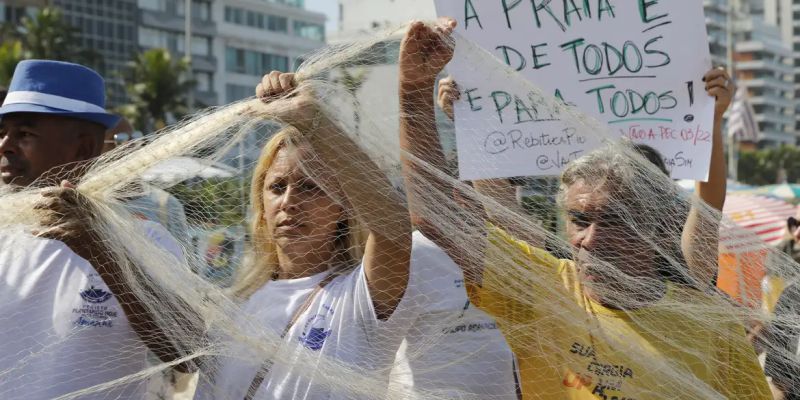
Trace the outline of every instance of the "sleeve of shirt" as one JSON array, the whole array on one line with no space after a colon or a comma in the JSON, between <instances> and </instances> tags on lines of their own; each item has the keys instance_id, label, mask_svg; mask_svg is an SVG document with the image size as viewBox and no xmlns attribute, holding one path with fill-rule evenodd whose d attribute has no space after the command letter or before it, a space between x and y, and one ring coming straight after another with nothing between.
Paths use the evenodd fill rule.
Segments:
<instances>
[{"instance_id":1,"label":"sleeve of shirt","mask_svg":"<svg viewBox=\"0 0 800 400\"><path fill-rule=\"evenodd\" d=\"M717 361L718 375L716 381L717 390L727 398L732 399L771 400L772 395L764 373L759 363L752 345L747 341L744 329L740 326L735 326L730 335L738 339L722 338L719 343L728 343L723 347L726 354L721 354Z\"/></svg>"},{"instance_id":2,"label":"sleeve of shirt","mask_svg":"<svg viewBox=\"0 0 800 400\"><path fill-rule=\"evenodd\" d=\"M800 329L792 324L787 323L787 319L794 322L799 315L797 307L800 296L800 289L795 285L790 285L780 296L775 309L775 317L768 327L768 334L771 345L766 354L765 365L765 373L772 378L774 384L783 390L800 386L800 370L797 359L798 341L800 341Z\"/></svg>"},{"instance_id":3,"label":"sleeve of shirt","mask_svg":"<svg viewBox=\"0 0 800 400\"><path fill-rule=\"evenodd\" d=\"M532 282L527 278L522 281L526 291L534 296L561 286L558 274L563 262L544 250L533 247L526 243L513 237L499 228L490 228L486 251L482 285L469 291L472 302L497 319L501 325L518 326L532 323L540 316L536 307L524 300L524 296L513 296L515 289L520 287L519 272L524 271L528 277L535 277ZM564 291L565 298L569 298L570 294ZM513 342L513 338L506 338Z\"/></svg>"},{"instance_id":4,"label":"sleeve of shirt","mask_svg":"<svg viewBox=\"0 0 800 400\"><path fill-rule=\"evenodd\" d=\"M366 274L362 263L354 273L356 278L354 282L355 288L354 293L357 316L368 333L367 338L375 338L379 341L389 342L393 339L397 340L398 345L420 313L418 301L412 290L407 289L392 314L387 319L379 319L375 311L367 280Z\"/></svg>"}]
</instances>

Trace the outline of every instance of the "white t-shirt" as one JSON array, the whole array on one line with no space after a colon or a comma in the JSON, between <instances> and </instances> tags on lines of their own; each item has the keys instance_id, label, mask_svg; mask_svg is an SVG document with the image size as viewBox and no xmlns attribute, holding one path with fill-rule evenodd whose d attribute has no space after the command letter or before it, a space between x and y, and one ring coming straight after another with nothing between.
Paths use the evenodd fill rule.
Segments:
<instances>
[{"instance_id":1,"label":"white t-shirt","mask_svg":"<svg viewBox=\"0 0 800 400\"><path fill-rule=\"evenodd\" d=\"M438 288L440 280L452 279L452 262L439 248L416 232L412 248L409 284L403 298L389 319L377 320L362 266L345 275L337 277L316 295L313 302L287 334L282 347L283 354L311 355L312 362L297 362L298 358L285 358L276 362L256 394L255 399L287 399L384 398L397 353L410 328L418 319L423 307L422 302L441 301L447 304L426 305L427 310L453 309L453 304L458 303L459 314L465 308L466 294L463 288L434 294L428 293L431 284ZM291 280L271 281L253 295L244 306L241 325L236 328L257 338L261 329L269 331L273 340L279 336L295 312L329 272ZM234 345L233 357L220 358L213 381L202 384L196 399L242 399L261 366L260 360L254 360L253 350L245 345ZM510 382L510 391L514 389L510 352L497 331L489 334L471 336L459 334L452 335L486 342L465 344L462 353L476 351L484 347L494 349L479 354L492 354L491 366L503 364L503 372L491 371L487 380L502 376L502 382ZM471 306L464 321L494 324L479 311ZM338 375L331 365L319 364L326 361L341 363L360 373ZM370 393L359 393L351 389L359 386L358 376L369 381ZM448 379L460 379L454 373ZM444 273L439 268L447 268L450 272ZM432 314L424 318L437 318Z\"/></svg>"},{"instance_id":2,"label":"white t-shirt","mask_svg":"<svg viewBox=\"0 0 800 400\"><path fill-rule=\"evenodd\" d=\"M270 370L255 395L254 399L293 399L376 398L375 394L347 392L340 374L330 374L331 370L342 370L337 366L325 365L330 362L340 362L361 375L373 373L385 381L399 345L409 324L416 316L416 307L404 297L390 318L382 321L376 318L363 267L359 267L335 278L316 294L308 309L302 313L287 334ZM324 280L331 272L323 272L309 277L269 282L249 299L242 310L245 316L238 327L256 338L260 336L259 330L268 332L274 340L280 335L295 312L306 300L320 281ZM242 399L266 357L259 358L253 349L243 344L234 344L233 357L219 359L219 370L212 385L203 385L196 399Z\"/></svg>"},{"instance_id":3,"label":"white t-shirt","mask_svg":"<svg viewBox=\"0 0 800 400\"><path fill-rule=\"evenodd\" d=\"M34 237L17 228L0 231L0 339L0 399L49 399L113 381L142 371L146 366L146 348L130 326L118 301L88 261L75 254L62 242ZM139 382L116 385L111 389L79 397L81 399L142 399L143 385ZM174 240L160 225L147 222L145 226L150 239L177 257L182 253Z\"/></svg>"},{"instance_id":4,"label":"white t-shirt","mask_svg":"<svg viewBox=\"0 0 800 400\"><path fill-rule=\"evenodd\" d=\"M448 398L511 399L517 398L513 354L493 318L469 302L462 271L447 254L419 232L413 234L413 244L418 251L424 250L434 262L416 265L412 272L413 292L419 297L422 310L417 320L409 330L398 354L396 364L391 374L392 397L407 399L416 396L407 390L412 387L414 392L435 394Z\"/></svg>"}]
</instances>

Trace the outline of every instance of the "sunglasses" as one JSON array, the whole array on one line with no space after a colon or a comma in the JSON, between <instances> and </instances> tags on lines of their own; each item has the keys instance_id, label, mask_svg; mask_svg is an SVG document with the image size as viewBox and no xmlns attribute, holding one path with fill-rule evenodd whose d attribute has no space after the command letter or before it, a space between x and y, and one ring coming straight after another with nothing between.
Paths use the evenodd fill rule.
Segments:
<instances>
[{"instance_id":1,"label":"sunglasses","mask_svg":"<svg viewBox=\"0 0 800 400\"><path fill-rule=\"evenodd\" d=\"M123 132L114 134L113 140L105 140L104 143L107 144L111 144L120 145L129 141L139 139L143 137L143 133L136 131L131 134Z\"/></svg>"}]
</instances>

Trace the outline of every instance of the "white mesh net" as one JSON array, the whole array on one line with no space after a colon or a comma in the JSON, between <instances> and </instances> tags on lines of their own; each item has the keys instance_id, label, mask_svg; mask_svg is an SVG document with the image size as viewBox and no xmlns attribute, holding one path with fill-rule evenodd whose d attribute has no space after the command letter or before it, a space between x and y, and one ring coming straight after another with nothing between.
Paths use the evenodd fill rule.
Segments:
<instances>
[{"instance_id":1,"label":"white mesh net","mask_svg":"<svg viewBox=\"0 0 800 400\"><path fill-rule=\"evenodd\" d=\"M606 127L548 96L466 40L444 34L446 27L418 24L372 40L329 48L308 59L295 76L270 74L261 82L262 99L251 99L202 112L181 123L103 155L79 179L75 189L29 189L3 192L0 311L0 398L140 398L178 391L198 399L436 398L481 399L553 399L770 398L770 391L748 334L772 321L781 335L761 335L756 344L780 365L771 375L792 383L797 363L793 345L784 343L800 326L792 307L772 318L760 307L750 271L768 263L770 274L793 282L797 264L677 185L636 147L612 137ZM454 45L482 65L491 64L485 79L510 81L536 103L537 112L571 122L576 134L603 145L568 165L559 182L551 178L521 180L542 193L539 201L517 202L517 180L460 181L454 176L451 122L434 104L436 80ZM233 160L253 182L242 186L237 178L187 182L167 189L183 200L189 228L178 229L180 208L143 177L154 165L180 156L207 161ZM722 259L726 266L735 299L714 287ZM369 89L375 80L399 83L399 97ZM718 251L719 232L748 245ZM399 51L400 67L375 66L379 59ZM458 84L444 83L438 90L452 94ZM365 112L377 103L386 113ZM32 235L63 239L68 246Z\"/></svg>"}]
</instances>

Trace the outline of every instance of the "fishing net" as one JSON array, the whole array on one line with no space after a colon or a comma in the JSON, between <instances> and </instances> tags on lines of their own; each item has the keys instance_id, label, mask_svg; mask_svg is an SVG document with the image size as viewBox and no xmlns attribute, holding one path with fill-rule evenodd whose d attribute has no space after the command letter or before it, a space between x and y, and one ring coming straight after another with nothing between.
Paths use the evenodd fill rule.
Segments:
<instances>
[{"instance_id":1,"label":"fishing net","mask_svg":"<svg viewBox=\"0 0 800 400\"><path fill-rule=\"evenodd\" d=\"M793 282L795 263L678 186L636 147L619 139L604 125L553 98L459 35L420 44L419 71L436 62L435 53L453 45L473 59L487 80L506 80L533 101L538 113L570 123L575 135L597 142L597 149L568 164L561 177L459 181L452 123L434 103L433 85L401 85L396 64L405 28L369 40L332 46L308 58L295 75L296 89L203 111L173 126L104 154L77 180L73 203L95 248L94 268L57 241L34 237L59 220L40 206L44 189L5 190L0 201L5 289L0 295L0 398L140 399L157 380L171 391L191 380L183 395L201 399L331 398L454 399L554 399L768 398L770 390L753 348L781 356L787 366L796 366L794 352L769 335L755 335L772 319L791 332L800 322L792 312L772 317L760 307L760 287L751 285L766 273ZM153 166L180 156L237 165L244 178L193 181L168 188L142 179ZM140 200L166 189L182 200L189 226L185 235L164 230L160 203ZM729 256L728 274L735 290L726 294L715 287L720 255ZM537 192L520 202L518 185Z\"/></svg>"}]
</instances>

